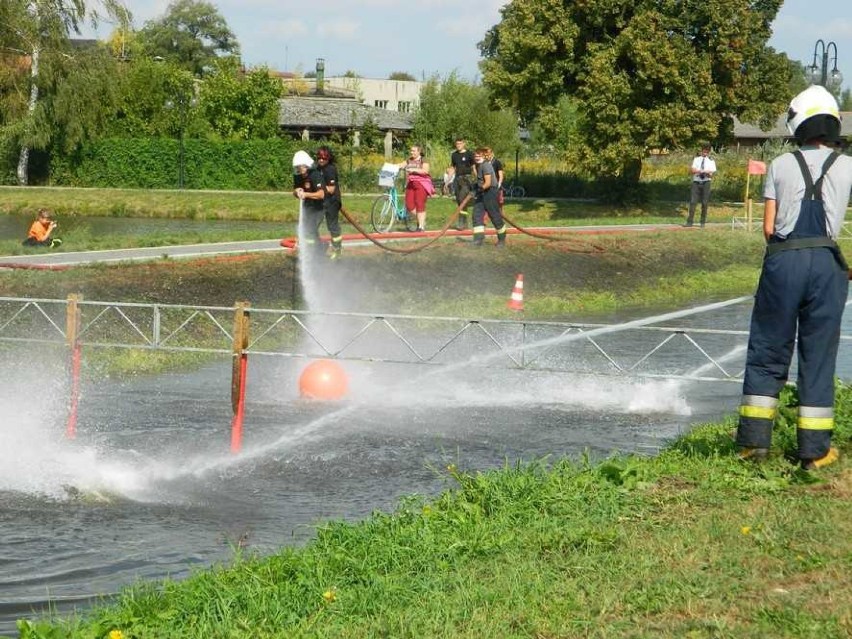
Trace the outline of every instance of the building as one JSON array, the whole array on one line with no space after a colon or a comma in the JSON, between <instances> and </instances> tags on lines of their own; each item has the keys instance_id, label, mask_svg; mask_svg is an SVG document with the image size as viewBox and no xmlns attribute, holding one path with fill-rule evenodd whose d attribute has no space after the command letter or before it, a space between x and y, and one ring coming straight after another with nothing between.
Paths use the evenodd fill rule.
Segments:
<instances>
[{"instance_id":1,"label":"building","mask_svg":"<svg viewBox=\"0 0 852 639\"><path fill-rule=\"evenodd\" d=\"M411 114L392 111L362 104L353 97L334 97L314 94L310 95L285 97L279 100L279 125L281 130L304 140L327 138L335 133L345 137L352 136L353 144L357 147L360 137L360 130L368 123L378 128L384 135L384 154L387 158L392 156L394 138L405 137L413 130L413 118Z\"/></svg>"},{"instance_id":2,"label":"building","mask_svg":"<svg viewBox=\"0 0 852 639\"><path fill-rule=\"evenodd\" d=\"M758 146L770 141L793 141L793 137L787 129L786 124L786 114L779 117L773 127L766 131L762 129L757 125L743 123L734 117L734 130L733 134L737 151L742 147L748 148ZM847 139L852 139L852 112L841 112L841 135Z\"/></svg>"},{"instance_id":3,"label":"building","mask_svg":"<svg viewBox=\"0 0 852 639\"><path fill-rule=\"evenodd\" d=\"M315 78L300 78L287 74L278 74L285 88L290 95L280 100L279 123L281 130L304 140L327 137L336 134L346 137L351 136L354 146L359 145L361 129L369 125L375 127L384 134L384 155L390 158L392 154L394 137L406 137L413 128L413 111L419 101L419 94L422 83L408 81L386 80L372 80L354 77L324 78L325 59L317 59Z\"/></svg>"},{"instance_id":4,"label":"building","mask_svg":"<svg viewBox=\"0 0 852 639\"><path fill-rule=\"evenodd\" d=\"M328 88L349 92L364 105L402 113L412 113L419 103L420 93L424 83L415 81L361 78L357 77L328 77L325 82Z\"/></svg>"}]
</instances>

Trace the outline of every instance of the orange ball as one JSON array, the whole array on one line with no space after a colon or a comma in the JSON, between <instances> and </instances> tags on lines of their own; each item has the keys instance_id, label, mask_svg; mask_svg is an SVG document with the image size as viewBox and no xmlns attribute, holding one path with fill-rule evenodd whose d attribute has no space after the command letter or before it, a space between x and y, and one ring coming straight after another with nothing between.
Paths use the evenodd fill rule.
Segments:
<instances>
[{"instance_id":1,"label":"orange ball","mask_svg":"<svg viewBox=\"0 0 852 639\"><path fill-rule=\"evenodd\" d=\"M336 400L343 398L348 390L348 378L344 370L337 362L330 360L316 360L310 364L302 371L299 381L300 396L307 399Z\"/></svg>"}]
</instances>

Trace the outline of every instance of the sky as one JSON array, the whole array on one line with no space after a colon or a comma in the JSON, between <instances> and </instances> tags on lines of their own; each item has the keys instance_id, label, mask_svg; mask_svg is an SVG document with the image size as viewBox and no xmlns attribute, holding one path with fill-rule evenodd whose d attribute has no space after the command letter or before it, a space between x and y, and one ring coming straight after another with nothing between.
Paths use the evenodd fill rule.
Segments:
<instances>
[{"instance_id":1,"label":"sky","mask_svg":"<svg viewBox=\"0 0 852 639\"><path fill-rule=\"evenodd\" d=\"M385 78L394 71L404 71L420 79L436 75L443 77L454 71L467 80L479 80L477 44L488 29L500 20L499 10L506 0L416 0L412 2L393 0L209 0L216 6L236 35L241 45L243 62L249 66L267 65L273 69L304 72L314 70L317 58L325 58L326 76L339 76L350 70L363 77ZM773 26L774 32L770 45L807 65L811 64L817 39L837 43L837 64L844 76L844 87L852 87L852 0L785 0ZM164 15L170 0L123 0L134 14L135 27L141 27L145 21ZM105 38L110 29L104 27L98 35Z\"/></svg>"}]
</instances>

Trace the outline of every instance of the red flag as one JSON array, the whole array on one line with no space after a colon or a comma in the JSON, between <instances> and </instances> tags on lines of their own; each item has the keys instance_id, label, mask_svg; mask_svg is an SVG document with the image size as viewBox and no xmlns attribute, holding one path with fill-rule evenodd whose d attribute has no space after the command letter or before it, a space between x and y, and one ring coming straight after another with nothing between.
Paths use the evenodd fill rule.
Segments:
<instances>
[{"instance_id":1,"label":"red flag","mask_svg":"<svg viewBox=\"0 0 852 639\"><path fill-rule=\"evenodd\" d=\"M767 168L764 162L748 159L748 175L762 175L766 174Z\"/></svg>"}]
</instances>

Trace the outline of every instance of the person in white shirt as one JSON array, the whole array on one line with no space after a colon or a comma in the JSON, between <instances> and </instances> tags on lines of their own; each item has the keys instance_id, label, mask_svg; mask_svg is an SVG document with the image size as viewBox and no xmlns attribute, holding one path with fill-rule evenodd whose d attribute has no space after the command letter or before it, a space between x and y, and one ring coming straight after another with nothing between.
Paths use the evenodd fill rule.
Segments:
<instances>
[{"instance_id":1,"label":"person in white shirt","mask_svg":"<svg viewBox=\"0 0 852 639\"><path fill-rule=\"evenodd\" d=\"M709 200L711 180L717 169L715 161L709 157L710 145L705 143L702 147L700 155L696 156L693 160L690 170L692 176L691 195L688 217L685 226L693 227L696 204L701 201L701 208L700 227L705 227Z\"/></svg>"}]
</instances>

